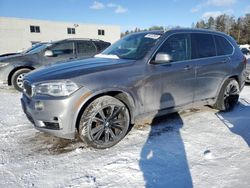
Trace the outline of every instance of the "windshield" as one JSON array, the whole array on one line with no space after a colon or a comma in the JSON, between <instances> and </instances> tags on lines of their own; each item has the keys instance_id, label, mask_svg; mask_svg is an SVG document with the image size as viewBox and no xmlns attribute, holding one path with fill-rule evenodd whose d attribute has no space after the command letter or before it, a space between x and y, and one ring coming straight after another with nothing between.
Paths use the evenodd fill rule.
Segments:
<instances>
[{"instance_id":1,"label":"windshield","mask_svg":"<svg viewBox=\"0 0 250 188\"><path fill-rule=\"evenodd\" d=\"M51 45L51 43L41 43L34 45L30 48L23 53L31 54L33 53L40 52L42 50L43 50Z\"/></svg>"},{"instance_id":2,"label":"windshield","mask_svg":"<svg viewBox=\"0 0 250 188\"><path fill-rule=\"evenodd\" d=\"M133 59L135 60L142 59L146 54L155 44L161 36L161 34L143 33L139 33L137 34L129 35L123 38L112 45L105 50L100 54L95 57L101 57L102 55L106 57L110 56L112 58L117 57L123 59Z\"/></svg>"}]
</instances>

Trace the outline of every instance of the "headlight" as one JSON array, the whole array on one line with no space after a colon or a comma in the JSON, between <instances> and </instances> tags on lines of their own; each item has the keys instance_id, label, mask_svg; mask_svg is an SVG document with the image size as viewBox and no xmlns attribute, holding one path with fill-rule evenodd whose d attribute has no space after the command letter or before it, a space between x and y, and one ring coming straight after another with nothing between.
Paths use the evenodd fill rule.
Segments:
<instances>
[{"instance_id":1,"label":"headlight","mask_svg":"<svg viewBox=\"0 0 250 188\"><path fill-rule=\"evenodd\" d=\"M79 89L79 86L73 82L69 81L64 81L66 82L54 82L42 83L34 86L33 90L34 94L35 95L39 94L43 95L58 96L68 96L75 92L75 91Z\"/></svg>"},{"instance_id":2,"label":"headlight","mask_svg":"<svg viewBox=\"0 0 250 188\"><path fill-rule=\"evenodd\" d=\"M0 67L4 67L10 64L8 63L0 63Z\"/></svg>"}]
</instances>

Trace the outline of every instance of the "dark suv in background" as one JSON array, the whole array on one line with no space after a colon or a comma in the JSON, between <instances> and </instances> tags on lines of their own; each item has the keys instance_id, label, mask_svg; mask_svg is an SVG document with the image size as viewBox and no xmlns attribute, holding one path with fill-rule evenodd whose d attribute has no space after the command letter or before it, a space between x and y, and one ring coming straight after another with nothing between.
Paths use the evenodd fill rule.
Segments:
<instances>
[{"instance_id":1,"label":"dark suv in background","mask_svg":"<svg viewBox=\"0 0 250 188\"><path fill-rule=\"evenodd\" d=\"M240 92L244 86L246 61L237 44L231 37L223 33L206 30L184 29L175 29L164 33L155 31L138 33L126 36L93 58L55 65L35 71L27 75L24 80L24 92L21 100L24 112L37 129L60 137L74 139L76 128L81 139L90 146L97 148L106 148L115 145L126 135L130 125L144 117L153 117L168 113L174 112L187 107L199 105L209 105L219 110L229 111L237 104Z\"/></svg>"},{"instance_id":2,"label":"dark suv in background","mask_svg":"<svg viewBox=\"0 0 250 188\"><path fill-rule=\"evenodd\" d=\"M48 43L42 43L38 45L23 53L11 56L8 56L0 58L0 81L9 85L13 85L15 89L21 91L23 87L23 78L25 74L35 69L45 65L76 59L89 58L102 51L110 45L110 43L99 40L87 39L67 39Z\"/></svg>"}]
</instances>

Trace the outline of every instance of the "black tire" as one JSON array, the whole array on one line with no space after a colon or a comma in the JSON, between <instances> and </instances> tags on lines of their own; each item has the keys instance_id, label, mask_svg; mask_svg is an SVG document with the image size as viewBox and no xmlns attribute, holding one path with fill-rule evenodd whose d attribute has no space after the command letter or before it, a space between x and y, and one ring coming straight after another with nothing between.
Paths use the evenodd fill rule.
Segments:
<instances>
[{"instance_id":1,"label":"black tire","mask_svg":"<svg viewBox=\"0 0 250 188\"><path fill-rule=\"evenodd\" d=\"M235 79L231 78L227 80L226 80L221 89L219 95L215 104L214 107L215 108L221 111L227 112L232 110L236 105L237 104L239 99L239 95L240 91L238 82Z\"/></svg>"},{"instance_id":2,"label":"black tire","mask_svg":"<svg viewBox=\"0 0 250 188\"><path fill-rule=\"evenodd\" d=\"M22 82L24 75L31 71L30 69L24 68L25 69L20 69L13 73L15 74L12 75L11 82L13 86L17 91L22 92L23 88L23 84Z\"/></svg>"},{"instance_id":3,"label":"black tire","mask_svg":"<svg viewBox=\"0 0 250 188\"><path fill-rule=\"evenodd\" d=\"M90 103L84 111L81 117L78 130L80 138L89 146L95 148L99 149L103 149L108 148L113 146L123 139L128 131L129 126L130 122L130 118L128 108L119 100L113 97L109 96L103 96L96 99Z\"/></svg>"}]
</instances>

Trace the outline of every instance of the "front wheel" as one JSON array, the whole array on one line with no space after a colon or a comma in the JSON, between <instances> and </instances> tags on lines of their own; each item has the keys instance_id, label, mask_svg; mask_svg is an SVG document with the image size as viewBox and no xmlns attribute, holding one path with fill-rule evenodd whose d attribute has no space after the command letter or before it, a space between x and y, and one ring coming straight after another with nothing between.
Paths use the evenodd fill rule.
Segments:
<instances>
[{"instance_id":1,"label":"front wheel","mask_svg":"<svg viewBox=\"0 0 250 188\"><path fill-rule=\"evenodd\" d=\"M235 79L231 78L227 80L226 81L223 85L220 92L218 97L217 100L216 104L213 106L217 109L221 111L225 111L226 112L232 110L238 102L239 96L240 91L238 82Z\"/></svg>"},{"instance_id":2,"label":"front wheel","mask_svg":"<svg viewBox=\"0 0 250 188\"><path fill-rule=\"evenodd\" d=\"M113 97L109 96L103 96L96 99L88 105L88 107L84 111L81 117L80 123L78 129L80 138L91 147L99 149L103 149L111 147L118 143L118 142L124 138L129 128L130 120L129 112L125 104L124 104L119 100Z\"/></svg>"},{"instance_id":3,"label":"front wheel","mask_svg":"<svg viewBox=\"0 0 250 188\"><path fill-rule=\"evenodd\" d=\"M23 88L23 79L25 75L26 74L32 70L26 68L25 69L21 69L16 71L13 75L11 81L12 84L15 89L21 92L22 92Z\"/></svg>"}]
</instances>

